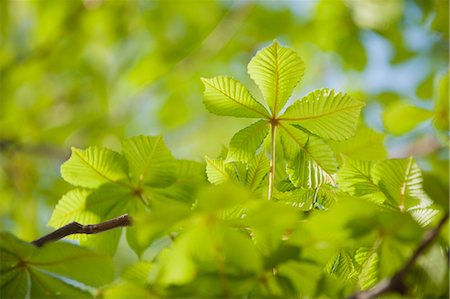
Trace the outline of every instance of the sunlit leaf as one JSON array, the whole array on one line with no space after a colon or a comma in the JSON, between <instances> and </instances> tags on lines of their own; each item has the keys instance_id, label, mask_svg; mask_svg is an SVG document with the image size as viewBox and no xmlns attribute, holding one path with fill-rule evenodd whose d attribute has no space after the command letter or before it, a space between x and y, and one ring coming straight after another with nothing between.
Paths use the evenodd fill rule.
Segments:
<instances>
[{"instance_id":1,"label":"sunlit leaf","mask_svg":"<svg viewBox=\"0 0 450 299\"><path fill-rule=\"evenodd\" d=\"M281 141L287 162L287 166L286 170L290 179L295 186L300 187L314 188L323 183L333 181L332 175L337 171L337 162L334 153L328 144L320 138L306 133L297 128L289 126L280 126L280 131Z\"/></svg>"},{"instance_id":2,"label":"sunlit leaf","mask_svg":"<svg viewBox=\"0 0 450 299\"><path fill-rule=\"evenodd\" d=\"M341 250L326 266L325 270L328 274L333 275L345 280L351 279L354 274L355 269L354 264L353 258L349 252L345 250Z\"/></svg>"},{"instance_id":3,"label":"sunlit leaf","mask_svg":"<svg viewBox=\"0 0 450 299\"><path fill-rule=\"evenodd\" d=\"M109 149L97 147L90 147L85 150L74 148L72 148L72 156L61 167L61 174L64 179L73 185L82 187L95 188L105 183L114 183L121 184L121 180L127 179L127 164L125 159L119 154Z\"/></svg>"},{"instance_id":4,"label":"sunlit leaf","mask_svg":"<svg viewBox=\"0 0 450 299\"><path fill-rule=\"evenodd\" d=\"M219 115L252 118L267 118L269 115L265 107L254 99L246 88L239 82L229 77L223 76L220 76L209 79L202 78L202 80L205 86L204 99L204 103L207 109L212 113Z\"/></svg>"},{"instance_id":5,"label":"sunlit leaf","mask_svg":"<svg viewBox=\"0 0 450 299\"><path fill-rule=\"evenodd\" d=\"M258 155L251 160L248 165L248 169L246 179L246 183L249 189L253 191L257 189L269 171L270 163L264 152Z\"/></svg>"},{"instance_id":6,"label":"sunlit leaf","mask_svg":"<svg viewBox=\"0 0 450 299\"><path fill-rule=\"evenodd\" d=\"M209 181L213 184L220 184L225 182L229 180L231 175L230 174L230 166L227 166L227 165L223 159L210 159L212 158L205 157L206 163L207 163L206 167L206 171L208 178Z\"/></svg>"},{"instance_id":7,"label":"sunlit leaf","mask_svg":"<svg viewBox=\"0 0 450 299\"><path fill-rule=\"evenodd\" d=\"M151 186L163 187L171 184L175 180L176 174L175 170L176 166L176 161L165 144L161 136L156 137L144 136L141 135L123 140L122 150L125 157L128 161L131 175L134 180L142 184L147 184Z\"/></svg>"},{"instance_id":8,"label":"sunlit leaf","mask_svg":"<svg viewBox=\"0 0 450 299\"><path fill-rule=\"evenodd\" d=\"M300 57L292 49L280 46L276 40L271 45L257 52L248 65L248 73L258 86L271 110L273 115L276 115L284 106L291 95L294 88L303 76L304 72L304 64Z\"/></svg>"},{"instance_id":9,"label":"sunlit leaf","mask_svg":"<svg viewBox=\"0 0 450 299\"><path fill-rule=\"evenodd\" d=\"M280 118L283 121L297 124L322 137L327 139L340 140L344 140L349 138L354 135L358 118L361 110L364 104L353 99L348 95L325 88L310 93L290 106Z\"/></svg>"},{"instance_id":10,"label":"sunlit leaf","mask_svg":"<svg viewBox=\"0 0 450 299\"><path fill-rule=\"evenodd\" d=\"M383 134L379 133L374 130L369 128L362 125L358 125L355 135L349 139L339 142L331 140L329 142L330 146L334 149L339 158L339 153L356 160L379 160L387 158L387 152L384 143L385 136Z\"/></svg>"},{"instance_id":11,"label":"sunlit leaf","mask_svg":"<svg viewBox=\"0 0 450 299\"><path fill-rule=\"evenodd\" d=\"M358 284L361 289L364 290L368 289L375 284L378 279L378 266L379 260L377 252L370 248L362 247L357 250L354 259L357 264L359 269L358 280Z\"/></svg>"},{"instance_id":12,"label":"sunlit leaf","mask_svg":"<svg viewBox=\"0 0 450 299\"><path fill-rule=\"evenodd\" d=\"M261 120L241 130L233 136L231 140L227 157L226 161L229 162L237 161L248 162L255 157L256 150L260 147L267 135L269 131L269 126L268 122L264 120Z\"/></svg>"}]
</instances>

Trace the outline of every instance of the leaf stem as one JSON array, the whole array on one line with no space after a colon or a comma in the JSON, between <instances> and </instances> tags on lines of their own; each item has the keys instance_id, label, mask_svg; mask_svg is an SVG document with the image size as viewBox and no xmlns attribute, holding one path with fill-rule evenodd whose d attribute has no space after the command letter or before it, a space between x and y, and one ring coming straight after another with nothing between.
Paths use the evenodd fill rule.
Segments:
<instances>
[{"instance_id":1,"label":"leaf stem","mask_svg":"<svg viewBox=\"0 0 450 299\"><path fill-rule=\"evenodd\" d=\"M268 189L268 200L271 200L273 192L275 176L275 170L276 150L276 131L277 127L276 123L271 123L271 143L270 156L271 154L270 161L269 184Z\"/></svg>"}]
</instances>

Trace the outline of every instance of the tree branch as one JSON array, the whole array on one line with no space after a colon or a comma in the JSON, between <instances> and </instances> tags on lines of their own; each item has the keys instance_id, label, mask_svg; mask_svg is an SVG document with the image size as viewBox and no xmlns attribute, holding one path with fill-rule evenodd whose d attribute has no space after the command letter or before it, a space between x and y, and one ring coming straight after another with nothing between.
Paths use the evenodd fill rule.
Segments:
<instances>
[{"instance_id":1,"label":"tree branch","mask_svg":"<svg viewBox=\"0 0 450 299\"><path fill-rule=\"evenodd\" d=\"M96 224L83 225L75 221L57 229L54 231L38 239L30 242L38 247L42 246L46 243L64 238L66 236L74 234L94 234L99 233L116 228L121 227L129 226L132 224L131 217L127 214L125 214L107 221Z\"/></svg>"},{"instance_id":2,"label":"tree branch","mask_svg":"<svg viewBox=\"0 0 450 299\"><path fill-rule=\"evenodd\" d=\"M402 268L398 271L390 278L384 279L369 290L355 293L347 299L370 299L378 297L386 293L395 293L406 294L408 288L405 282L405 277L414 265L417 260L422 253L432 244L438 236L441 230L449 217L449 212L447 212L435 228L426 232L423 236L422 241Z\"/></svg>"}]
</instances>

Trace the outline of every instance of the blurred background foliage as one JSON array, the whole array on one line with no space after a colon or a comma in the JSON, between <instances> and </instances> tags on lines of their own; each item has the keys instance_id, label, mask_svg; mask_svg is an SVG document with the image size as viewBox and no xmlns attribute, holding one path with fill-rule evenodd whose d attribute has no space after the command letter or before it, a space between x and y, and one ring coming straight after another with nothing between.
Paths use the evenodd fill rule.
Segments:
<instances>
[{"instance_id":1,"label":"blurred background foliage","mask_svg":"<svg viewBox=\"0 0 450 299\"><path fill-rule=\"evenodd\" d=\"M448 201L448 61L449 45L448 18L449 4L448 0L286 1L220 1L60 0L36 1L5 0L0 2L1 23L0 76L0 206L1 227L26 240L31 240L48 231L46 224L57 200L71 187L60 178L59 167L69 156L71 145L80 148L99 144L119 151L121 139L139 134L154 135L163 134L168 145L178 158L203 159L204 155L217 156L234 132L249 122L245 120L222 118L209 114L203 106L201 77L230 74L251 88L256 97L260 97L245 70L246 64L258 49L271 43L273 39L294 49L306 63L306 76L294 94L294 100L318 87L328 87L350 93L353 97L366 102L359 136L365 136L367 144L384 138L386 149L376 148L370 155L360 152L353 156L360 159L377 159L414 156L425 171L425 188L434 200L444 203Z\"/></svg>"}]
</instances>

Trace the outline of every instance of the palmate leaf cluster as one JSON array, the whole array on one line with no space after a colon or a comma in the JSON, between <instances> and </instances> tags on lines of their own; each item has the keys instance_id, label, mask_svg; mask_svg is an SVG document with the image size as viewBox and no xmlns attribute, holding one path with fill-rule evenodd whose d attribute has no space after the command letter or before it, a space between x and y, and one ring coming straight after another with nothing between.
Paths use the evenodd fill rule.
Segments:
<instances>
[{"instance_id":1,"label":"palmate leaf cluster","mask_svg":"<svg viewBox=\"0 0 450 299\"><path fill-rule=\"evenodd\" d=\"M258 52L248 65L248 73L259 88L268 108L256 100L242 84L231 77L220 76L209 79L202 79L205 86L204 103L207 109L211 112L218 115L261 119L251 125L241 130L232 137L227 155L222 162L209 159L209 164L218 164L237 162L249 163L266 138L281 144L282 154L287 165L286 171L291 182L297 187L307 187L314 188L325 182L332 181L338 165L333 150L326 140L341 141L350 138L355 132L356 126L360 111L364 104L353 99L348 95L326 88L314 91L297 101L285 107L295 87L304 74L304 64L300 57L291 49L280 46L276 40L270 46ZM212 182L216 183L218 178L214 177ZM278 129L279 137L275 134Z\"/></svg>"},{"instance_id":2,"label":"palmate leaf cluster","mask_svg":"<svg viewBox=\"0 0 450 299\"><path fill-rule=\"evenodd\" d=\"M413 158L387 160L382 135L364 126L356 127L362 103L345 94L328 89L317 90L285 107L304 70L303 62L294 51L275 42L255 55L248 67L250 76L259 87L266 105L260 104L240 82L228 77L205 78L205 106L215 114L258 119L254 123L236 133L218 158L205 158L205 163L176 159L159 136L138 136L123 140L121 153L103 147L73 148L71 157L61 166L62 178L75 187L60 199L48 224L55 229L73 221L84 224L98 223L129 212L134 224L126 229L126 241L139 259L114 276L113 261L123 229L116 229L96 235L72 235L79 245L60 241L37 248L7 233L1 233L1 295L7 297L190 298L344 298L356 291L367 290L384 278L391 276L404 265L428 228L433 226L448 207L433 201L424 191L422 173ZM447 239L442 235L428 252L420 258L408 277L409 297L439 298L448 296ZM275 159L273 200L267 200L268 177Z\"/></svg>"}]
</instances>

